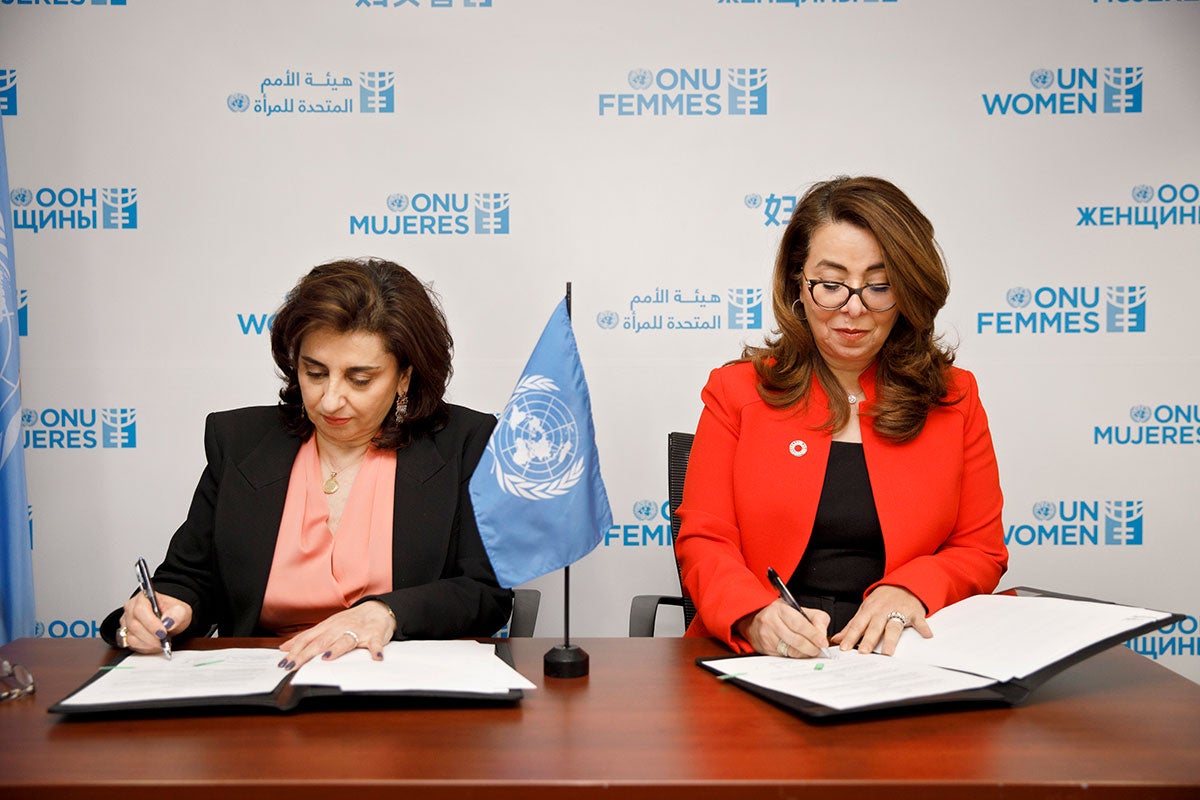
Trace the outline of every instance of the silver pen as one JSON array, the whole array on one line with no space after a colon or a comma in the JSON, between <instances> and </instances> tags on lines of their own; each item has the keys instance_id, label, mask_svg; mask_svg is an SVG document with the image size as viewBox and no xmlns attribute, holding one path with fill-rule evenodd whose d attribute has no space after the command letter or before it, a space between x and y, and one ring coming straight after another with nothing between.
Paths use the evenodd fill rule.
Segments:
<instances>
[{"instance_id":1,"label":"silver pen","mask_svg":"<svg viewBox=\"0 0 1200 800\"><path fill-rule=\"evenodd\" d=\"M772 585L777 591L784 602L790 607L799 612L804 619L810 624L815 625L813 621L801 606L800 606L778 574L772 567L768 567L767 572L768 578ZM828 649L823 647L819 649L821 657L830 657Z\"/></svg>"},{"instance_id":2,"label":"silver pen","mask_svg":"<svg viewBox=\"0 0 1200 800\"><path fill-rule=\"evenodd\" d=\"M142 592L150 602L153 613L162 621L162 615L157 600L156 594L151 582L147 565L144 558L139 557L135 565L138 582ZM169 637L164 637L161 641L163 653L169 661L172 657L172 651Z\"/></svg>"}]
</instances>

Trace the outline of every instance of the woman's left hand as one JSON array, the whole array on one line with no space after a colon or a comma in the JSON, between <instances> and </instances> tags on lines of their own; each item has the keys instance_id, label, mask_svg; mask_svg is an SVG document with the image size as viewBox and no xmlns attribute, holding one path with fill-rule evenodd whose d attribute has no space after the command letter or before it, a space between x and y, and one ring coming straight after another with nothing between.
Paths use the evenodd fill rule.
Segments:
<instances>
[{"instance_id":1,"label":"woman's left hand","mask_svg":"<svg viewBox=\"0 0 1200 800\"><path fill-rule=\"evenodd\" d=\"M911 626L925 638L931 638L933 634L925 618L925 607L913 593L899 586L880 585L865 598L858 611L843 630L831 637L830 641L846 651L856 647L860 653L871 653L881 642L880 653L891 656L904 628Z\"/></svg>"},{"instance_id":2,"label":"woman's left hand","mask_svg":"<svg viewBox=\"0 0 1200 800\"><path fill-rule=\"evenodd\" d=\"M386 605L380 601L372 600L333 615L322 622L283 642L279 649L287 653L278 666L291 670L318 656L331 661L357 648L366 648L374 660L382 660L382 648L391 639L396 627L396 620Z\"/></svg>"}]
</instances>

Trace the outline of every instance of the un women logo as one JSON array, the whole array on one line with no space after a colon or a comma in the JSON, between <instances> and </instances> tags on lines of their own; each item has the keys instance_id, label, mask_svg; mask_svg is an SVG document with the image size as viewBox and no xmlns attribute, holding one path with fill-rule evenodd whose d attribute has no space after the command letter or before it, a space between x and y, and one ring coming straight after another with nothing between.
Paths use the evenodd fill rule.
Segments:
<instances>
[{"instance_id":1,"label":"un women logo","mask_svg":"<svg viewBox=\"0 0 1200 800\"><path fill-rule=\"evenodd\" d=\"M632 70L628 73L627 78L630 87L638 91L643 91L651 87L654 83L654 75L650 70L643 68L637 68Z\"/></svg>"},{"instance_id":2,"label":"un women logo","mask_svg":"<svg viewBox=\"0 0 1200 800\"><path fill-rule=\"evenodd\" d=\"M494 454L496 459L495 472L499 486L506 493L532 500L549 499L567 494L579 481L583 474L585 460L580 452L578 427L571 410L556 396L559 390L553 379L538 375L527 375L520 381L499 423Z\"/></svg>"}]
</instances>

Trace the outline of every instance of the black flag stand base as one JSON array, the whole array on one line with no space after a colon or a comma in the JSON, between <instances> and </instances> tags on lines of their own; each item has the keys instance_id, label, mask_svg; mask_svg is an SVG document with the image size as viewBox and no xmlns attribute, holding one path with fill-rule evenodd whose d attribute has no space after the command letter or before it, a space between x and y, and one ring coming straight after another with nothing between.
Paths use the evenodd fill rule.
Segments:
<instances>
[{"instance_id":1,"label":"black flag stand base","mask_svg":"<svg viewBox=\"0 0 1200 800\"><path fill-rule=\"evenodd\" d=\"M564 567L564 642L548 651L544 657L544 675L548 677L561 678L576 678L588 676L590 668L590 660L588 654L580 647L570 644L569 638L570 578L570 566Z\"/></svg>"},{"instance_id":2,"label":"black flag stand base","mask_svg":"<svg viewBox=\"0 0 1200 800\"><path fill-rule=\"evenodd\" d=\"M575 678L587 676L589 672L589 657L586 651L575 645L564 644L556 646L547 652L544 657L544 673L546 677L563 678Z\"/></svg>"}]
</instances>

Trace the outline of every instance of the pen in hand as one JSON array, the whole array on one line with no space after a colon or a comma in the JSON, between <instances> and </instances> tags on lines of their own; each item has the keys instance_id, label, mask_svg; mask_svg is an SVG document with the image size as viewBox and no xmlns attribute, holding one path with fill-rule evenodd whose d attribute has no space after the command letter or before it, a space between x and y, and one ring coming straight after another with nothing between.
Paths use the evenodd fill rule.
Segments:
<instances>
[{"instance_id":1,"label":"pen in hand","mask_svg":"<svg viewBox=\"0 0 1200 800\"><path fill-rule=\"evenodd\" d=\"M816 625L811 618L798 603L778 574L772 567L767 567L767 573L768 579L772 585L778 592L782 600L789 606L800 613L803 618L811 625ZM820 648L820 655L823 657L830 657L826 648Z\"/></svg>"},{"instance_id":2,"label":"pen in hand","mask_svg":"<svg viewBox=\"0 0 1200 800\"><path fill-rule=\"evenodd\" d=\"M161 621L162 615L157 601L157 597L151 582L148 568L144 558L139 557L135 563L138 582L141 590L148 600L155 615ZM164 637L161 641L163 653L169 661L172 657L172 651L169 637Z\"/></svg>"}]
</instances>

